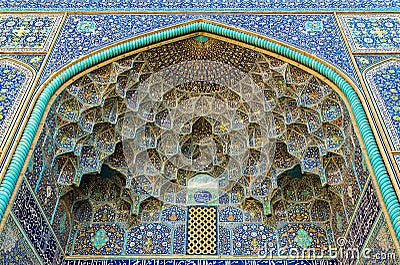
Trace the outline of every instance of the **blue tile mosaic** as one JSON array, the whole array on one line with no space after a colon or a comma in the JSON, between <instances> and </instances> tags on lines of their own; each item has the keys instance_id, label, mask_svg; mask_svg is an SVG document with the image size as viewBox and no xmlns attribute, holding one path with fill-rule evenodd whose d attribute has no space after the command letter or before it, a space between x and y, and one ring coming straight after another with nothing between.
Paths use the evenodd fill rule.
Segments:
<instances>
[{"instance_id":1,"label":"blue tile mosaic","mask_svg":"<svg viewBox=\"0 0 400 265\"><path fill-rule=\"evenodd\" d=\"M399 96L400 90L398 85L400 81L400 60L394 59L390 59L368 69L363 74L363 76L375 105L375 108L382 120L387 134L387 138L392 145L393 150L400 151L400 103Z\"/></svg>"},{"instance_id":2,"label":"blue tile mosaic","mask_svg":"<svg viewBox=\"0 0 400 265\"><path fill-rule=\"evenodd\" d=\"M43 83L46 78L52 73L73 60L107 45L157 29L185 22L194 18L192 15L129 15L114 14L110 15L68 15L60 33L59 37L53 49L44 71L41 77L40 83Z\"/></svg>"},{"instance_id":3,"label":"blue tile mosaic","mask_svg":"<svg viewBox=\"0 0 400 265\"><path fill-rule=\"evenodd\" d=\"M62 264L64 259L62 251L53 233L51 228L42 214L38 205L25 180L21 184L13 205L12 210L13 213L22 228L41 259L46 264Z\"/></svg>"},{"instance_id":4,"label":"blue tile mosaic","mask_svg":"<svg viewBox=\"0 0 400 265\"><path fill-rule=\"evenodd\" d=\"M343 28L344 33L352 51L355 52L396 52L400 51L400 15L396 14L377 14L365 16L366 15L339 15L339 20Z\"/></svg>"},{"instance_id":5,"label":"blue tile mosaic","mask_svg":"<svg viewBox=\"0 0 400 265\"><path fill-rule=\"evenodd\" d=\"M362 54L358 55L355 55L354 58L356 62L358 69L359 67L360 72L364 72L366 69L375 64L377 64L382 61L387 60L391 58L400 58L400 54Z\"/></svg>"},{"instance_id":6,"label":"blue tile mosaic","mask_svg":"<svg viewBox=\"0 0 400 265\"><path fill-rule=\"evenodd\" d=\"M210 15L205 18L253 32L287 43L310 53L323 59L337 67L357 82L358 78L352 65L350 57L335 20L334 16L329 14L325 15L320 14L314 15L258 15L238 14L236 15Z\"/></svg>"},{"instance_id":7,"label":"blue tile mosaic","mask_svg":"<svg viewBox=\"0 0 400 265\"><path fill-rule=\"evenodd\" d=\"M159 186L157 179L140 177L134 178L124 175L127 165L119 135L118 119L126 110L126 103L118 98L127 98L134 83L149 79L149 73L153 73L182 61L209 58L230 64L251 74L251 78L263 85L264 98L269 102L278 102L281 97L281 104L271 104L276 111L276 118L284 124L281 130L291 137L282 137L283 132L276 131L280 141L275 150L273 166L276 178L275 191L271 190L273 176L267 175L251 184L244 179L238 180L218 209L218 214L206 219L216 224L215 242L218 247L215 254L227 256L290 255L290 249L300 250L310 247L320 252L326 251L347 229L369 172L364 164L357 137L353 132L349 114L339 95L311 74L277 59L228 42L209 37L202 40L191 38L150 49L127 57L100 68L78 79L64 90L53 103L26 174L37 192L38 199L48 216L54 216L53 228L61 243L66 246L68 256L104 255L139 256L180 254L189 256L189 236L194 226L188 224L187 203L170 201L173 192ZM179 172L170 171L164 159L137 163L147 169L158 163L157 168L164 168L171 179ZM153 132L142 136L150 143L155 142L156 133L164 122L157 111L156 123L148 128ZM65 209L52 215L51 209L55 208L57 196L64 196L71 193L70 203L65 203L60 199L58 209ZM324 24L316 23L304 26L320 32ZM91 31L96 28L92 23L80 24L79 28ZM186 94L181 88L173 90L177 99L183 98ZM200 125L207 128L207 124L193 121L193 132L197 133ZM201 95L204 91L188 85L184 89ZM328 141L305 142L311 135ZM321 175L325 176L329 189L321 186ZM71 210L71 225L67 226L68 214L63 214L67 209ZM72 227L70 239L64 233L68 227ZM241 105L241 100L232 96L231 101ZM308 162L303 165L298 159L303 157ZM189 177L196 178L195 173L185 172ZM355 161L348 164L347 169L342 168L346 161ZM218 64L215 68L220 72L224 69ZM295 102L302 102L301 110ZM305 146L311 146L311 150L306 152ZM79 188L73 184L78 178ZM130 79L133 72L135 77L137 81ZM92 90L94 84L100 90ZM97 137L81 137L90 134ZM257 130L251 125L248 130ZM170 109L177 108L171 103ZM187 196L179 194L180 199ZM107 138L107 144L101 140ZM257 164L257 159L250 162ZM262 73L268 73L262 78ZM333 150L329 155L327 150Z\"/></svg>"},{"instance_id":8,"label":"blue tile mosaic","mask_svg":"<svg viewBox=\"0 0 400 265\"><path fill-rule=\"evenodd\" d=\"M22 101L24 96L32 82L35 75L26 67L16 61L6 58L0 58L0 81L1 79L0 85L0 144L2 143L10 127L13 120L17 116L17 111Z\"/></svg>"},{"instance_id":9,"label":"blue tile mosaic","mask_svg":"<svg viewBox=\"0 0 400 265\"><path fill-rule=\"evenodd\" d=\"M38 72L45 58L45 55L39 54L0 54L0 58L4 58L5 57L14 59L24 63L30 66L37 72Z\"/></svg>"},{"instance_id":10,"label":"blue tile mosaic","mask_svg":"<svg viewBox=\"0 0 400 265\"><path fill-rule=\"evenodd\" d=\"M295 260L197 260L129 259L130 255L184 255L188 253L187 236L187 208L162 203L156 199L142 204L139 210L134 196L145 196L131 186L126 188L125 178L121 177L113 182L111 177L120 174L110 169L104 171L100 160L114 152L105 162L117 170L124 168L114 130L101 127L100 123L116 124L118 115L125 108L116 98L127 91L101 91L100 98L107 94L107 98L101 104L101 121L92 117L96 111L83 117L83 105L91 107L98 102L84 93L90 82L110 82L109 71L125 71L137 64L144 79L151 66L139 57L118 61L110 68L100 69L78 84L61 94L57 111L46 125L47 135L40 136L28 169L25 173L30 183L23 181L12 210L44 264L63 264L63 254L57 240L67 249L67 255L101 255L108 256L125 255L126 259L83 260L77 259L67 260L65 264L107 264L164 265L201 264L226 265L243 264L247 265L298 264ZM328 150L312 148L300 158L308 161L301 164L302 169L317 172L315 180L309 176L296 176L302 181L296 181L295 172L290 170L290 179L281 178L278 183L279 188L270 205L245 199L244 191L238 187L218 210L217 255L242 256L278 255L283 256L291 249L301 250L307 248L326 250L350 226L346 246L360 248L364 245L380 210L373 185L369 181L360 206L356 208L369 173L365 165L353 134L343 136L341 130L352 131L348 116L339 97L334 93L327 92L320 81L300 73L292 66L278 68L283 64L272 58L258 64L260 72L274 73L274 79L284 68L293 84L307 78L308 90L302 95L303 105L322 107L316 121L311 121L312 112L304 114L292 100L281 101L280 111L286 115L282 122L287 128L289 152L279 152L277 158L290 157L285 161L275 161L285 170L293 166L287 161L297 161L293 150L304 152L300 136L328 137L326 148L340 154L325 158L324 163L314 160ZM107 45L157 29L199 18L203 18L247 30L275 39L304 50L332 64L358 82L351 60L333 15L327 14L296 15L204 14L139 15L127 14L70 14L67 18L41 79L41 83L52 73L69 62ZM32 51L45 51L61 15L56 15L53 24L42 24L41 40L36 44L30 44L29 33L39 31L35 26L7 29L13 34L24 39L19 46L5 39L9 46L28 47ZM79 115L90 123L89 129L97 138L87 138L87 144L70 156L63 153L74 151L75 143L67 143L62 136L67 135L69 139L82 137L77 125L65 126L71 121L76 122ZM153 7L174 10L179 4L188 7L213 8L214 2L190 1L141 3L140 9L151 3ZM273 8L275 2L263 3L239 2L220 2L216 8L228 8L227 4L234 4L236 8L258 6L255 8ZM13 56L39 70L44 55L17 55ZM96 181L83 178L78 191L70 186L74 181L79 167L85 167L82 172L95 174ZM379 73L372 79L384 83L400 75L390 67L387 73ZM213 38L196 38L199 45L215 45L211 55L224 49L224 44L215 44ZM79 3L81 8L111 8L115 3L89 1L89 3ZM250 51L248 58L236 57L239 52L235 51L227 56L240 67L246 68L246 60L253 58ZM319 3L280 3L279 8L304 8L310 5L318 7ZM323 189L318 176L322 166L332 190ZM172 50L165 53L168 60L174 61L177 53L187 55L192 49ZM302 260L300 264L337 264L336 260ZM375 62L387 58L383 55L372 62L363 62L361 56L355 59L364 69ZM283 97L295 97L287 91L277 87L272 90ZM260 186L253 191L261 196L269 192L270 187ZM354 161L354 167L345 172L341 166L346 161ZM116 2L122 8L140 4L121 0ZM163 53L162 48L146 56L149 61ZM116 84L127 88L125 81L122 75ZM29 183L35 191L40 208L28 187ZM332 7L345 8L345 4L333 3ZM310 125L294 127L292 121ZM51 228L42 213L41 207L52 224ZM71 3L63 2L57 7L69 7ZM108 146L98 139L107 136ZM13 27L12 21L22 21L16 16L7 27ZM380 44L381 49L392 49L393 47ZM97 149L90 146L94 140L99 145ZM75 161L73 155L82 155L82 159ZM315 132L312 125L323 128ZM329 122L335 125L330 127L322 124ZM376 30L373 20L370 31ZM356 211L353 224L350 216ZM56 153L64 155L54 160ZM310 204L306 207L301 206L306 202ZM27 7L35 3L24 3ZM346 187L336 184L344 182ZM331 215L330 208L337 214ZM383 34L382 29L375 34Z\"/></svg>"},{"instance_id":11,"label":"blue tile mosaic","mask_svg":"<svg viewBox=\"0 0 400 265\"><path fill-rule=\"evenodd\" d=\"M400 155L396 154L397 155L393 155L395 159L398 169L400 170Z\"/></svg>"},{"instance_id":12,"label":"blue tile mosaic","mask_svg":"<svg viewBox=\"0 0 400 265\"><path fill-rule=\"evenodd\" d=\"M232 235L233 255L244 256L251 256L249 255L258 256L273 256L277 255L277 240L275 232L273 228L260 224L253 224L243 224L232 229ZM286 252L281 254L286 255Z\"/></svg>"},{"instance_id":13,"label":"blue tile mosaic","mask_svg":"<svg viewBox=\"0 0 400 265\"><path fill-rule=\"evenodd\" d=\"M126 248L126 254L131 255L139 254L140 255L154 255L169 254L171 247L171 239L172 229L164 224L159 224L155 223L153 224L144 224L134 228L130 230L127 236L127 241L129 242Z\"/></svg>"},{"instance_id":14,"label":"blue tile mosaic","mask_svg":"<svg viewBox=\"0 0 400 265\"><path fill-rule=\"evenodd\" d=\"M40 264L39 258L37 256L31 248L20 229L17 225L11 213L10 215L9 215L0 235L0 264L20 264L33 265Z\"/></svg>"},{"instance_id":15,"label":"blue tile mosaic","mask_svg":"<svg viewBox=\"0 0 400 265\"><path fill-rule=\"evenodd\" d=\"M375 264L386 264L391 265L400 264L400 257L396 250L395 242L393 240L389 228L389 226L384 217L384 213L381 213L374 226L373 231L371 231L369 239L364 248L364 253L368 253L360 260L361 265L362 264L370 265Z\"/></svg>"},{"instance_id":16,"label":"blue tile mosaic","mask_svg":"<svg viewBox=\"0 0 400 265\"><path fill-rule=\"evenodd\" d=\"M239 1L234 1L224 0L220 1L202 0L179 0L171 2L167 0L145 1L128 1L130 0L106 1L96 0L84 2L75 0L71 1L56 0L34 1L14 0L10 1L2 0L0 3L0 8L4 10L24 10L29 11L33 9L38 10L60 10L58 11L73 10L87 11L114 10L147 11L170 11L179 10L194 11L205 10L212 11L219 10L223 11L234 10L243 10L247 11L256 10L302 10L306 11L315 10L325 10L329 11L334 10L394 10L400 7L399 2L389 2L381 0L370 0L326 1L305 0L301 1L293 0L282 1L280 0L258 1L243 0Z\"/></svg>"},{"instance_id":17,"label":"blue tile mosaic","mask_svg":"<svg viewBox=\"0 0 400 265\"><path fill-rule=\"evenodd\" d=\"M49 48L52 41L56 33L58 27L61 21L62 15L56 14L27 14L23 15L9 14L0 14L0 27L3 31L0 31L0 51L3 52L46 52Z\"/></svg>"},{"instance_id":18,"label":"blue tile mosaic","mask_svg":"<svg viewBox=\"0 0 400 265\"><path fill-rule=\"evenodd\" d=\"M346 237L338 239L337 243L337 247L343 248L343 250L350 249L356 249L361 250L364 244L367 240L368 236L372 230L374 224L380 212L381 208L376 192L371 179L370 179L366 187L360 203L347 233ZM339 256L339 261L343 262L343 264L355 264L357 256L348 255L352 253L344 252Z\"/></svg>"},{"instance_id":19,"label":"blue tile mosaic","mask_svg":"<svg viewBox=\"0 0 400 265\"><path fill-rule=\"evenodd\" d=\"M198 18L203 18L215 21L246 30L287 43L315 55L339 68L357 83L359 82L345 45L333 15L247 15L242 14L230 15L180 15L176 14L170 15L121 15L68 15L59 37L40 80L40 84L53 73L69 62L107 45L151 31Z\"/></svg>"},{"instance_id":20,"label":"blue tile mosaic","mask_svg":"<svg viewBox=\"0 0 400 265\"><path fill-rule=\"evenodd\" d=\"M125 232L123 228L117 225L109 224L95 224L91 225L85 226L79 230L76 234L75 242L77 242L74 246L74 255L120 255L122 251L124 243L124 234Z\"/></svg>"}]
</instances>

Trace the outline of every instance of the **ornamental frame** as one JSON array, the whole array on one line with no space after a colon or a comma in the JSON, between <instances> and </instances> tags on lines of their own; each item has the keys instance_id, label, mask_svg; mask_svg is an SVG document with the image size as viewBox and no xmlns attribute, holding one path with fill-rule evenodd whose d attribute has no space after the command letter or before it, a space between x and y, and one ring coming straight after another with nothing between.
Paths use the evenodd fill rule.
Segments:
<instances>
[{"instance_id":1,"label":"ornamental frame","mask_svg":"<svg viewBox=\"0 0 400 265\"><path fill-rule=\"evenodd\" d=\"M361 144L367 159L367 163L371 170L371 174L386 216L391 222L392 232L400 242L400 204L390 178L362 104L352 82L332 66L313 58L301 50L286 46L262 36L242 31L220 24L202 19L192 21L156 31L123 41L96 51L81 59L66 66L52 75L42 87L39 95L5 174L0 185L0 228L4 223L6 218L3 218L9 210L13 195L18 189L17 183L21 181L20 176L32 151L39 130L47 113L47 108L59 90L77 79L79 75L100 67L112 59L128 56L129 52L142 49L150 45L178 39L188 35L194 35L217 36L222 39L239 42L243 46L248 46L252 49L271 54L280 59L284 59L301 68L306 68L308 72L317 75L337 91L345 102L350 113L356 133L362 139Z\"/></svg>"}]
</instances>

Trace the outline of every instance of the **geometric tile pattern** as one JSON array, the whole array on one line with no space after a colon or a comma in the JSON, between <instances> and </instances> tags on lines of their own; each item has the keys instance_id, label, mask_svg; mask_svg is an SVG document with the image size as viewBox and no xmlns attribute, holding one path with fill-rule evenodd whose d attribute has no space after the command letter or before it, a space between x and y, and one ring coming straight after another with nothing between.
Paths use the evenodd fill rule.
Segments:
<instances>
[{"instance_id":1,"label":"geometric tile pattern","mask_svg":"<svg viewBox=\"0 0 400 265\"><path fill-rule=\"evenodd\" d=\"M0 51L3 52L46 52L50 46L62 17L62 15L50 14L31 14L27 15L9 14L0 14L0 28L2 29L0 32Z\"/></svg>"},{"instance_id":2,"label":"geometric tile pattern","mask_svg":"<svg viewBox=\"0 0 400 265\"><path fill-rule=\"evenodd\" d=\"M25 94L28 90L34 77L32 71L15 61L7 58L0 58L0 129L0 143L2 142L13 120L17 115L17 111L23 98Z\"/></svg>"},{"instance_id":3,"label":"geometric tile pattern","mask_svg":"<svg viewBox=\"0 0 400 265\"><path fill-rule=\"evenodd\" d=\"M364 77L375 105L377 111L383 121L384 127L388 134L387 139L391 142L393 150L400 151L400 101L399 97L400 93L399 85L400 79L400 60L390 59L389 60L379 64L365 71Z\"/></svg>"},{"instance_id":4,"label":"geometric tile pattern","mask_svg":"<svg viewBox=\"0 0 400 265\"><path fill-rule=\"evenodd\" d=\"M340 15L339 19L343 28L346 38L348 41L353 52L400 52L400 14L377 14L375 15Z\"/></svg>"},{"instance_id":5,"label":"geometric tile pattern","mask_svg":"<svg viewBox=\"0 0 400 265\"><path fill-rule=\"evenodd\" d=\"M34 252L31 248L18 227L14 220L12 214L10 214L4 226L0 235L0 264L26 264L35 265L40 263Z\"/></svg>"}]
</instances>

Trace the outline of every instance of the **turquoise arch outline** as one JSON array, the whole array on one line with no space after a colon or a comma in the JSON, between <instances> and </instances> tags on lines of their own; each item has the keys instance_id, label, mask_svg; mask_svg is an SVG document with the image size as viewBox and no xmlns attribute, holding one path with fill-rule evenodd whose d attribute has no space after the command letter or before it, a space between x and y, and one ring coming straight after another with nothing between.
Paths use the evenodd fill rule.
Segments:
<instances>
[{"instance_id":1,"label":"turquoise arch outline","mask_svg":"<svg viewBox=\"0 0 400 265\"><path fill-rule=\"evenodd\" d=\"M59 74L44 88L37 101L26 125L21 138L13 155L12 159L0 186L0 220L4 215L5 211L14 190L43 115L50 99L57 89L75 75L106 60L142 47L195 32L206 32L225 37L255 46L275 53L298 62L318 72L327 78L340 88L347 98L354 115L369 157L385 204L398 240L400 241L400 204L397 198L389 176L387 172L372 131L358 95L347 81L331 68L325 65L320 62L292 49L262 38L228 28L220 25L216 25L205 21L196 20L186 24L167 29L126 42L101 51L70 66Z\"/></svg>"}]
</instances>

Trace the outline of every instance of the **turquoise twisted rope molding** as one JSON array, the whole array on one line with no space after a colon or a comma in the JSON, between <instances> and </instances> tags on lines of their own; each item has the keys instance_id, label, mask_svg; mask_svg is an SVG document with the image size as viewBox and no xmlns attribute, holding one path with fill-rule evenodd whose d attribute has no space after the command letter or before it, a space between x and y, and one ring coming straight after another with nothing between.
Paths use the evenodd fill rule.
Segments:
<instances>
[{"instance_id":1,"label":"turquoise twisted rope molding","mask_svg":"<svg viewBox=\"0 0 400 265\"><path fill-rule=\"evenodd\" d=\"M6 173L0 186L0 220L3 216L9 202L17 181L21 172L41 120L51 97L60 86L77 74L99 63L114 57L145 46L191 33L198 32L206 32L218 35L249 44L268 50L296 61L318 72L326 77L339 87L346 96L349 101L369 157L385 204L389 213L392 224L398 240L400 241L400 204L398 200L376 143L365 113L357 94L346 80L333 70L318 61L291 49L264 39L207 22L199 20L185 25L179 26L132 40L112 47L102 51L74 64L63 71L50 82L45 88L39 97L32 112Z\"/></svg>"}]
</instances>

